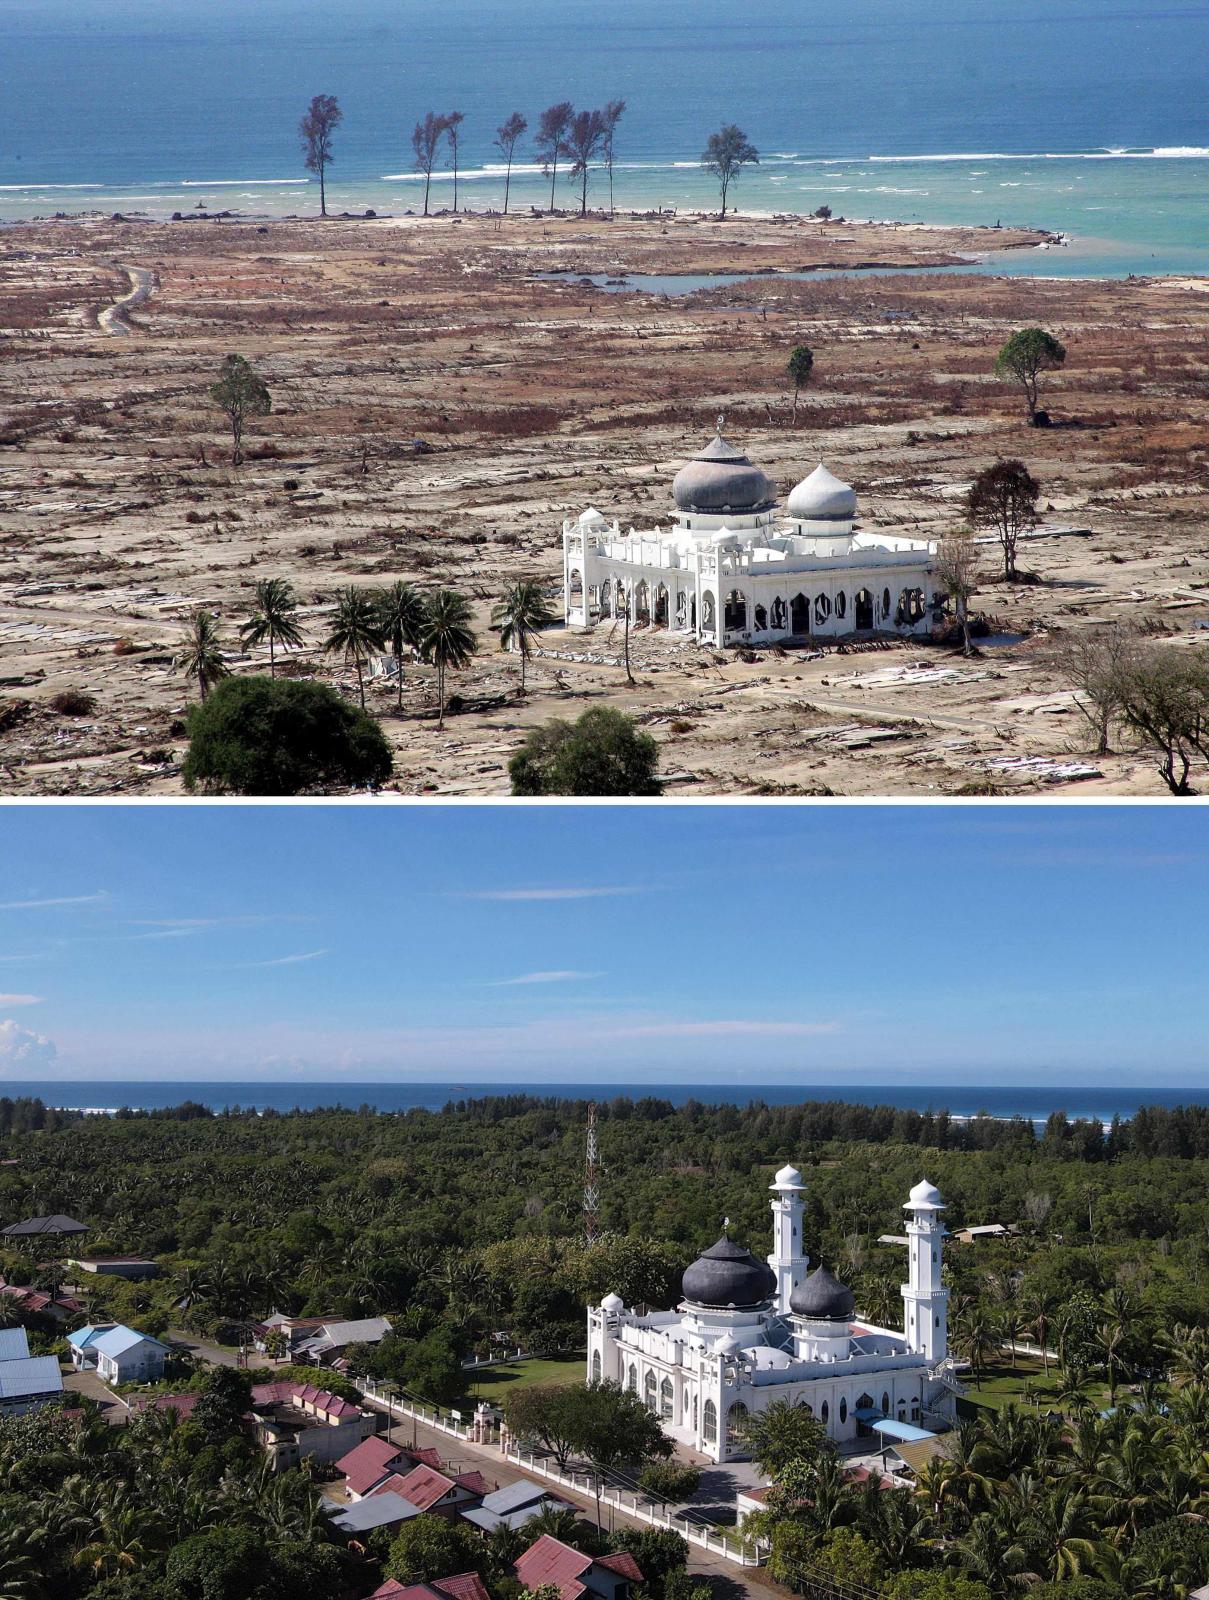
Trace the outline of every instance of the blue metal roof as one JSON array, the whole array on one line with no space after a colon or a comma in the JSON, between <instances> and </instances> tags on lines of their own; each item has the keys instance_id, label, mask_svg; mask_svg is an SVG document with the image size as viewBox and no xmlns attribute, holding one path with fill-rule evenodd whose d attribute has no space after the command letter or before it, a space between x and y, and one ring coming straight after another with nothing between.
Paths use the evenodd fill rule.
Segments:
<instances>
[{"instance_id":1,"label":"blue metal roof","mask_svg":"<svg viewBox=\"0 0 1209 1600\"><path fill-rule=\"evenodd\" d=\"M112 1358L116 1358L145 1342L161 1349L168 1349L160 1341L123 1325L119 1325L96 1335L92 1341L92 1347L99 1352Z\"/></svg>"},{"instance_id":2,"label":"blue metal roof","mask_svg":"<svg viewBox=\"0 0 1209 1600\"><path fill-rule=\"evenodd\" d=\"M28 1358L30 1353L26 1331L24 1327L0 1329L0 1362L4 1362Z\"/></svg>"},{"instance_id":3,"label":"blue metal roof","mask_svg":"<svg viewBox=\"0 0 1209 1600\"><path fill-rule=\"evenodd\" d=\"M62 1391L62 1380L58 1361L53 1355L0 1361L0 1402L30 1398L41 1395L57 1394Z\"/></svg>"},{"instance_id":4,"label":"blue metal roof","mask_svg":"<svg viewBox=\"0 0 1209 1600\"><path fill-rule=\"evenodd\" d=\"M888 1439L904 1442L918 1442L938 1436L933 1432L911 1424L887 1419L870 1423L873 1430Z\"/></svg>"},{"instance_id":5,"label":"blue metal roof","mask_svg":"<svg viewBox=\"0 0 1209 1600\"><path fill-rule=\"evenodd\" d=\"M66 1335L69 1343L76 1349L83 1349L88 1348L99 1334L107 1330L110 1325L103 1324L99 1325L87 1325Z\"/></svg>"}]
</instances>

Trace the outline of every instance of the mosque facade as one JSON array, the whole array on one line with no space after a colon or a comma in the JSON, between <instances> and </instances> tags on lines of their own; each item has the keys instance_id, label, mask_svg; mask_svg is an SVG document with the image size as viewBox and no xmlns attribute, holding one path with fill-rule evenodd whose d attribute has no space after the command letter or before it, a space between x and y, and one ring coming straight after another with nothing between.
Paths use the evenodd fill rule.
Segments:
<instances>
[{"instance_id":1,"label":"mosque facade","mask_svg":"<svg viewBox=\"0 0 1209 1600\"><path fill-rule=\"evenodd\" d=\"M881 1328L857 1316L854 1293L821 1264L812 1271L803 1236L803 1183L799 1170L785 1165L772 1180L772 1251L764 1262L724 1235L683 1273L680 1303L672 1310L638 1313L612 1293L588 1311L588 1379L614 1382L640 1396L659 1417L668 1436L718 1462L744 1456L741 1422L779 1399L808 1405L834 1441L843 1445L871 1434L870 1423L883 1419L919 1426L946 1426L951 1421L957 1389L948 1350L947 1291L942 1282L943 1198L927 1180L916 1184L905 1203L908 1268L902 1290L904 1317L902 1329Z\"/></svg>"},{"instance_id":2,"label":"mosque facade","mask_svg":"<svg viewBox=\"0 0 1209 1600\"><path fill-rule=\"evenodd\" d=\"M855 491L821 464L791 491L781 512L774 482L740 450L721 437L722 418L716 438L683 466L672 483L673 519L669 526L624 531L593 507L563 524L565 613L569 627L587 628L628 615L631 624L658 626L719 648L797 640L833 640L873 635L922 636L943 619L945 597L935 570L936 543L907 535L861 528Z\"/></svg>"}]
</instances>

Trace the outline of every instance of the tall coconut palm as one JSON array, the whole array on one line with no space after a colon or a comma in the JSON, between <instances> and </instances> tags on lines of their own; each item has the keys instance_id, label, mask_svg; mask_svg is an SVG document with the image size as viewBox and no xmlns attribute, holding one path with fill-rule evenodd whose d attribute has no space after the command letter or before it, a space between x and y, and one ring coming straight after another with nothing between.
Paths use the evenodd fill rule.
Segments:
<instances>
[{"instance_id":1,"label":"tall coconut palm","mask_svg":"<svg viewBox=\"0 0 1209 1600\"><path fill-rule=\"evenodd\" d=\"M443 727L446 670L462 668L478 650L478 639L471 626L473 618L470 603L464 596L453 590L442 588L433 593L427 604L420 637L420 646L423 657L437 668L439 711L438 726Z\"/></svg>"},{"instance_id":2,"label":"tall coconut palm","mask_svg":"<svg viewBox=\"0 0 1209 1600\"><path fill-rule=\"evenodd\" d=\"M402 709L403 657L406 650L418 647L425 611L424 598L413 584L399 579L390 587L379 592L377 599L379 622L396 663L397 673L397 709Z\"/></svg>"},{"instance_id":3,"label":"tall coconut palm","mask_svg":"<svg viewBox=\"0 0 1209 1600\"><path fill-rule=\"evenodd\" d=\"M258 581L255 586L253 603L240 635L243 646L262 645L267 639L270 650L270 675L275 677L275 646L279 643L285 648L302 646L303 636L296 618L297 601L290 583L285 579L271 578Z\"/></svg>"},{"instance_id":4,"label":"tall coconut palm","mask_svg":"<svg viewBox=\"0 0 1209 1600\"><path fill-rule=\"evenodd\" d=\"M323 647L326 653L342 655L346 664L352 663L356 670L361 708L365 709L364 666L373 652L384 647L385 638L378 610L370 591L350 585L340 593L330 632Z\"/></svg>"},{"instance_id":5,"label":"tall coconut palm","mask_svg":"<svg viewBox=\"0 0 1209 1600\"><path fill-rule=\"evenodd\" d=\"M229 673L219 637L216 617L200 607L191 615L183 645L174 660L174 668L198 683L200 698L203 704L211 687Z\"/></svg>"},{"instance_id":6,"label":"tall coconut palm","mask_svg":"<svg viewBox=\"0 0 1209 1600\"><path fill-rule=\"evenodd\" d=\"M492 612L492 622L498 631L501 649L507 651L518 650L521 658L521 695L525 693L526 664L531 654L533 640L540 631L556 620L539 584L532 580L519 580L509 586Z\"/></svg>"}]
</instances>

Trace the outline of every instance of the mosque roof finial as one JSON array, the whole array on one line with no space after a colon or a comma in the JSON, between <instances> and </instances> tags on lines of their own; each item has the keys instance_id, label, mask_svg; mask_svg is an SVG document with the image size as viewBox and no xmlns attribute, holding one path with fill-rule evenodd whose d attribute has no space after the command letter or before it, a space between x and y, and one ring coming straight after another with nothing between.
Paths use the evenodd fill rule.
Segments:
<instances>
[{"instance_id":1,"label":"mosque roof finial","mask_svg":"<svg viewBox=\"0 0 1209 1600\"><path fill-rule=\"evenodd\" d=\"M721 412L717 415L716 424L716 431L719 437L722 435L725 423L725 414Z\"/></svg>"}]
</instances>

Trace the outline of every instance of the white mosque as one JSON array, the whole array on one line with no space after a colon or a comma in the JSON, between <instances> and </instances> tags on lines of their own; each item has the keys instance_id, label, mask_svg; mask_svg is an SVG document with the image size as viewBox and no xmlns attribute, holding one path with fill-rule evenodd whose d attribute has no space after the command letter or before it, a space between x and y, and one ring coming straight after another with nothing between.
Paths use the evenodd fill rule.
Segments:
<instances>
[{"instance_id":1,"label":"white mosque","mask_svg":"<svg viewBox=\"0 0 1209 1600\"><path fill-rule=\"evenodd\" d=\"M768 644L790 639L838 639L870 634L923 635L942 617L945 598L935 574L936 543L903 535L860 529L855 492L821 464L789 493L784 515L777 510L777 488L761 469L722 437L722 417L716 438L683 466L673 481L674 523L670 527L625 531L593 508L563 523L565 612L568 625L586 628L629 611L630 624L651 624L713 645Z\"/></svg>"},{"instance_id":2,"label":"white mosque","mask_svg":"<svg viewBox=\"0 0 1209 1600\"><path fill-rule=\"evenodd\" d=\"M904 1205L909 1263L902 1330L880 1328L855 1317L855 1295L823 1265L810 1272L802 1234L803 1188L801 1172L787 1164L772 1180L773 1250L764 1263L724 1235L683 1272L681 1303L672 1311L637 1314L612 1293L588 1311L588 1374L591 1381L610 1380L643 1397L671 1438L719 1462L743 1455L738 1425L750 1413L780 1400L807 1404L839 1444L870 1435L872 1423L885 1420L913 1431L923 1422L946 1424L952 1418L956 1389L947 1347L947 1290L941 1282L944 1201L927 1180L916 1184Z\"/></svg>"}]
</instances>

